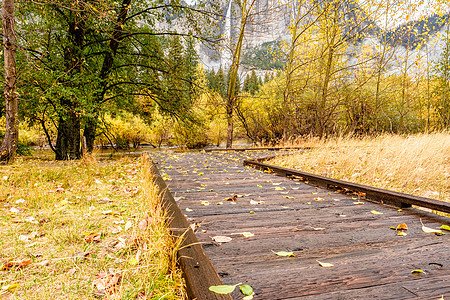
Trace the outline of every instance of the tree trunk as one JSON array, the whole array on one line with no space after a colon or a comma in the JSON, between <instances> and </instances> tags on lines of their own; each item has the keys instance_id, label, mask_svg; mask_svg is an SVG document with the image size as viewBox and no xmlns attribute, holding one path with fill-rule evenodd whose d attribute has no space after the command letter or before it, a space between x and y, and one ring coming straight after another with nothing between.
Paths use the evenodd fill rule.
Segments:
<instances>
[{"instance_id":1,"label":"tree trunk","mask_svg":"<svg viewBox=\"0 0 450 300\"><path fill-rule=\"evenodd\" d=\"M94 143L96 135L97 123L97 117L92 117L87 119L86 120L83 135L85 137L86 141L86 151L88 152L92 152L94 147Z\"/></svg>"},{"instance_id":2,"label":"tree trunk","mask_svg":"<svg viewBox=\"0 0 450 300\"><path fill-rule=\"evenodd\" d=\"M229 83L227 97L226 105L227 121L228 126L227 129L227 134L226 147L227 149L232 147L233 135L233 112L236 100L236 94L235 96L236 88L236 79L238 75L238 71L240 63L242 45L245 32L245 28L247 24L247 19L252 8L256 0L252 0L250 5L247 8L247 0L243 0L241 3L242 11L242 16L241 21L240 32L238 40L233 55L232 63L230 71Z\"/></svg>"},{"instance_id":3,"label":"tree trunk","mask_svg":"<svg viewBox=\"0 0 450 300\"><path fill-rule=\"evenodd\" d=\"M60 117L58 125L58 131L56 145L56 160L68 160L79 159L81 158L80 145L80 119L75 112L68 112L64 118Z\"/></svg>"},{"instance_id":4,"label":"tree trunk","mask_svg":"<svg viewBox=\"0 0 450 300\"><path fill-rule=\"evenodd\" d=\"M3 38L4 53L5 73L5 82L4 93L6 105L6 128L5 135L0 150L0 160L3 161L9 162L13 160L18 146L18 137L19 133L18 128L18 95L16 92L17 79L15 53L16 51L16 42L14 28L15 23L14 12L14 0L3 0L2 6Z\"/></svg>"},{"instance_id":5,"label":"tree trunk","mask_svg":"<svg viewBox=\"0 0 450 300\"><path fill-rule=\"evenodd\" d=\"M105 56L103 61L102 68L99 74L99 78L101 83L100 91L94 95L95 107L98 107L102 101L108 85L108 76L111 72L114 63L114 59L118 49L119 45L123 38L123 29L132 0L123 0L114 29L113 33L110 40L109 47L105 52ZM94 109L93 116L87 118L83 134L86 139L87 152L92 152L94 145L98 123L98 109Z\"/></svg>"}]
</instances>

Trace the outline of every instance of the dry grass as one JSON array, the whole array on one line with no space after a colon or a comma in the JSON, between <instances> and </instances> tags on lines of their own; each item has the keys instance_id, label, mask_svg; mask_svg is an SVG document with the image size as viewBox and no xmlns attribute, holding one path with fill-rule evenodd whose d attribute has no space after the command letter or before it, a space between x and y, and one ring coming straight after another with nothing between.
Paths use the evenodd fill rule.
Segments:
<instances>
[{"instance_id":1,"label":"dry grass","mask_svg":"<svg viewBox=\"0 0 450 300\"><path fill-rule=\"evenodd\" d=\"M272 163L282 166L296 169L329 177L406 193L450 202L450 133L435 133L407 136L386 135L373 138L339 138L328 140L309 139L301 142L299 146L314 147L307 151L290 156L281 157L273 160Z\"/></svg>"},{"instance_id":2,"label":"dry grass","mask_svg":"<svg viewBox=\"0 0 450 300\"><path fill-rule=\"evenodd\" d=\"M150 179L148 160L142 158L137 160L123 159L113 163L100 165L92 159L70 163L46 163L42 166L40 161L22 161L0 169L0 203L2 211L0 218L0 269L0 299L98 299L99 287L102 283L113 286L104 288L107 295L103 299L180 299L184 298L181 274L176 268L175 245L166 226L155 188ZM114 280L104 279L103 274L109 272Z\"/></svg>"}]
</instances>

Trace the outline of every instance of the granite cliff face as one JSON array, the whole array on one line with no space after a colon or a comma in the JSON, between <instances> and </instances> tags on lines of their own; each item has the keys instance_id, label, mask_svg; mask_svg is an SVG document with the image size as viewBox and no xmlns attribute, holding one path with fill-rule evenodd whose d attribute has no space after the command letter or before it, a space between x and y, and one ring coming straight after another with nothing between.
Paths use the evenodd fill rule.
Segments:
<instances>
[{"instance_id":1,"label":"granite cliff face","mask_svg":"<svg viewBox=\"0 0 450 300\"><path fill-rule=\"evenodd\" d=\"M268 62L273 59L268 48L277 48L284 41L290 41L289 27L295 13L286 0L256 0L246 28L244 40L244 53L241 66L245 69L265 69L282 68L282 65ZM359 40L356 46L370 44L374 46L388 36L391 45L396 47L400 57L407 47L416 56L427 56L433 60L439 59L443 47L442 34L446 32L449 19L448 15L443 17L433 15L421 21L411 21L389 30L384 31L376 25L366 32L366 37ZM231 50L229 39L233 40L238 37L241 17L240 7L232 0L222 0L220 4L222 16L219 31L226 41L220 46L221 50L200 47L200 57L207 69L217 69L221 66L226 69L230 64ZM363 13L355 14L351 12L359 8L353 2L340 9L347 12L344 17L348 23L358 23L362 27L366 26L368 22L372 22L370 17L363 21L357 19L368 17ZM422 40L430 41L428 48L416 48ZM413 36L404 30L408 27L412 28ZM344 25L343 31L347 30Z\"/></svg>"}]
</instances>

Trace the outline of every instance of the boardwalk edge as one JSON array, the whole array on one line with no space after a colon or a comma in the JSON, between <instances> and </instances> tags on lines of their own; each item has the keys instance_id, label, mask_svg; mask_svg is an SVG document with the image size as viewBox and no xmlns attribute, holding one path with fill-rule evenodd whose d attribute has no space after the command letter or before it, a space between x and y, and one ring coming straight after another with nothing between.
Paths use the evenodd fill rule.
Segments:
<instances>
[{"instance_id":1,"label":"boardwalk edge","mask_svg":"<svg viewBox=\"0 0 450 300\"><path fill-rule=\"evenodd\" d=\"M151 172L153 175L153 179L158 189L158 194L160 195L162 206L166 213L168 225L175 239L180 237L183 238L180 249L178 251L178 263L183 273L183 277L185 281L188 299L207 300L229 300L233 298L229 295L219 295L208 290L210 286L223 284L221 279L210 260L206 255L202 247L190 226L185 216L177 204L173 196L170 192L165 182L161 176L157 167L147 153L149 162L151 163Z\"/></svg>"},{"instance_id":2,"label":"boardwalk edge","mask_svg":"<svg viewBox=\"0 0 450 300\"><path fill-rule=\"evenodd\" d=\"M338 187L347 189L352 191L364 193L366 194L366 199L375 202L389 205L401 208L411 207L413 205L450 214L450 203L442 201L412 195L379 188L349 182L304 172L268 164L263 162L275 157L273 156L269 157L251 160L244 160L243 164L260 170L268 170L282 176L302 178L308 181L310 185L315 185L327 189L337 188Z\"/></svg>"}]
</instances>

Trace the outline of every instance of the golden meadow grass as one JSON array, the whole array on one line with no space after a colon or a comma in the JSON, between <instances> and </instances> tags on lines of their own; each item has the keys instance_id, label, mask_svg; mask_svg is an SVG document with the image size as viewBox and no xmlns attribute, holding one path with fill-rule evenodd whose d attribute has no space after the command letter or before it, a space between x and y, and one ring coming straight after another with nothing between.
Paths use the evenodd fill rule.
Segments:
<instances>
[{"instance_id":1,"label":"golden meadow grass","mask_svg":"<svg viewBox=\"0 0 450 300\"><path fill-rule=\"evenodd\" d=\"M149 163L144 157L140 159L123 159L105 164L98 163L91 159L65 163L34 161L20 161L0 169L0 203L2 211L0 218L0 269L0 298L23 299L95 299L106 294L105 299L184 299L181 273L176 267L176 247L166 226L156 190L150 179Z\"/></svg>"},{"instance_id":2,"label":"golden meadow grass","mask_svg":"<svg viewBox=\"0 0 450 300\"><path fill-rule=\"evenodd\" d=\"M327 140L312 139L301 141L299 146L312 147L312 149L289 156L280 157L272 160L270 163L307 172L367 185L450 202L450 133L439 133L412 135L408 136L386 135L376 137L354 138L338 138Z\"/></svg>"}]
</instances>

